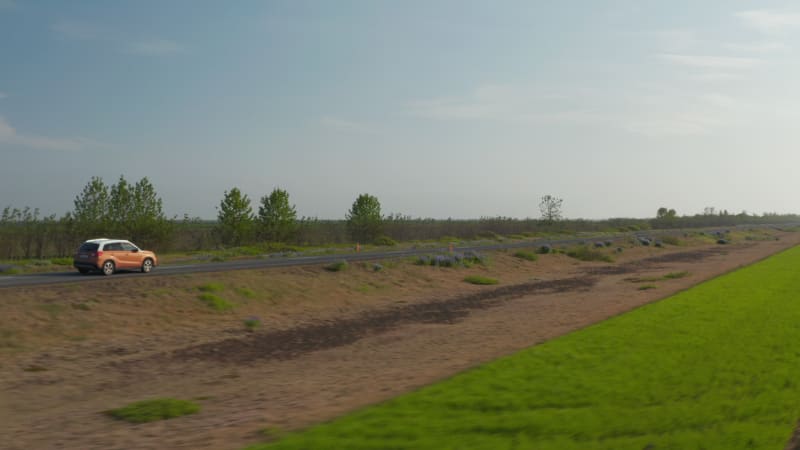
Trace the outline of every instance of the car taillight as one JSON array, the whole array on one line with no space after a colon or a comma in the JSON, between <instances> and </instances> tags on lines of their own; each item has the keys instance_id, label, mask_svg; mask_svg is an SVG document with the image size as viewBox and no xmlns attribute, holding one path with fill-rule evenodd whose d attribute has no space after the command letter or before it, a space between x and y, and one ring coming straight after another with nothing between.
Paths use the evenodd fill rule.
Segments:
<instances>
[{"instance_id":1,"label":"car taillight","mask_svg":"<svg viewBox=\"0 0 800 450\"><path fill-rule=\"evenodd\" d=\"M103 251L98 251L94 253L93 256L97 257L101 257L103 255Z\"/></svg>"}]
</instances>

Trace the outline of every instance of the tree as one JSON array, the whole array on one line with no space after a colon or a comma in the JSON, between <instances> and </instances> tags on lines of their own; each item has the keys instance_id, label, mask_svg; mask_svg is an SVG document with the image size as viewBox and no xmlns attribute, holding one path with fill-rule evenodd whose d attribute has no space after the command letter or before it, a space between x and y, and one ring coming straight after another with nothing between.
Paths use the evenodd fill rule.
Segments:
<instances>
[{"instance_id":1,"label":"tree","mask_svg":"<svg viewBox=\"0 0 800 450\"><path fill-rule=\"evenodd\" d=\"M539 206L542 220L549 224L554 223L562 218L561 211L563 200L548 194L542 197Z\"/></svg>"},{"instance_id":2,"label":"tree","mask_svg":"<svg viewBox=\"0 0 800 450\"><path fill-rule=\"evenodd\" d=\"M109 218L109 207L110 197L108 188L100 177L92 177L79 195L74 199L74 211L72 215L77 234L82 237L97 237L97 233L105 230L108 224Z\"/></svg>"},{"instance_id":3,"label":"tree","mask_svg":"<svg viewBox=\"0 0 800 450\"><path fill-rule=\"evenodd\" d=\"M109 220L116 225L123 225L119 231L126 232L127 224L129 223L133 205L133 194L131 190L131 186L121 174L117 184L110 186L108 209Z\"/></svg>"},{"instance_id":4,"label":"tree","mask_svg":"<svg viewBox=\"0 0 800 450\"><path fill-rule=\"evenodd\" d=\"M130 204L128 211L129 229L130 238L144 244L149 243L153 245L166 243L170 238L174 230L174 225L166 216L163 211L162 200L157 194L155 188L146 176L133 185L132 193L129 198Z\"/></svg>"},{"instance_id":5,"label":"tree","mask_svg":"<svg viewBox=\"0 0 800 450\"><path fill-rule=\"evenodd\" d=\"M289 195L287 191L275 187L269 196L263 196L261 199L258 214L258 221L259 233L261 237L270 241L284 242L295 236L297 229L297 216L295 206L289 204Z\"/></svg>"},{"instance_id":6,"label":"tree","mask_svg":"<svg viewBox=\"0 0 800 450\"><path fill-rule=\"evenodd\" d=\"M250 200L246 194L242 194L238 188L234 187L229 191L224 191L224 196L218 208L218 219L217 232L223 244L236 246L241 245L249 240L252 232L253 224L253 214Z\"/></svg>"},{"instance_id":7,"label":"tree","mask_svg":"<svg viewBox=\"0 0 800 450\"><path fill-rule=\"evenodd\" d=\"M359 242L369 242L380 236L382 229L382 224L381 207L377 197L367 194L360 194L346 215L347 225L347 230L354 241Z\"/></svg>"},{"instance_id":8,"label":"tree","mask_svg":"<svg viewBox=\"0 0 800 450\"><path fill-rule=\"evenodd\" d=\"M659 228L667 228L674 227L676 223L677 217L677 212L673 209L668 209L665 207L661 207L657 210L656 219L651 222L652 226Z\"/></svg>"}]
</instances>

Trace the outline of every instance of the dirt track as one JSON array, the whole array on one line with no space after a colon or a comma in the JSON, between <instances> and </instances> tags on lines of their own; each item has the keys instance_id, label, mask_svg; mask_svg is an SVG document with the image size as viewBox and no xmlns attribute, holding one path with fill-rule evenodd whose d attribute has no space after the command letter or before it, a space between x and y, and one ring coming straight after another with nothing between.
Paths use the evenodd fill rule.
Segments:
<instances>
[{"instance_id":1,"label":"dirt track","mask_svg":"<svg viewBox=\"0 0 800 450\"><path fill-rule=\"evenodd\" d=\"M251 333L217 332L196 343L189 339L166 346L157 337L140 348L120 338L97 344L89 351L68 346L7 359L0 368L0 435L0 448L70 448L79 449L190 448L235 449L264 439L258 431L266 427L291 429L312 424L436 381L459 371L624 312L799 243L800 233L785 233L779 241L744 242L734 245L635 251L616 264L578 263L565 257L518 266L533 273L506 286L456 289L456 284L424 298L405 297L371 306L345 307L341 300L332 299L327 309L315 311L311 321L307 315L279 330ZM147 397L197 398L203 409L199 414L174 420L138 425L116 422L104 416L101 411ZM690 271L690 277L658 282L658 289L640 291L631 278L659 276L677 271Z\"/></svg>"}]
</instances>

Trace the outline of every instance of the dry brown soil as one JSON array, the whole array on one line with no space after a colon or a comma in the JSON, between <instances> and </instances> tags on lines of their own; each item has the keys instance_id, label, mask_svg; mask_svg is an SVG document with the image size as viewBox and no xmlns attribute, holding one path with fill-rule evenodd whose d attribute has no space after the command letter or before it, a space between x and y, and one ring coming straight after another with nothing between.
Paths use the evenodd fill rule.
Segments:
<instances>
[{"instance_id":1,"label":"dry brown soil","mask_svg":"<svg viewBox=\"0 0 800 450\"><path fill-rule=\"evenodd\" d=\"M266 439L260 430L288 430L307 426L440 380L458 372L630 310L800 243L800 233L773 232L780 240L746 240L744 233L724 247L699 238L684 239L683 245L660 248L627 245L614 263L580 262L562 254L541 256L536 263L515 258L512 252L492 252L489 265L458 269L415 266L408 260L382 262L385 270L374 272L371 264L354 265L344 272L330 273L317 266L163 277L145 276L84 284L0 289L0 449L154 449L175 448L236 449ZM175 419L136 425L111 419L101 412L135 401L161 397L193 399L203 407L200 413ZM233 311L215 312L198 300L201 286L218 283L218 295L236 305ZM473 273L501 279L499 286L472 286L461 281ZM256 315L263 324L256 332L247 332L242 320ZM666 273L689 271L684 278L662 279ZM639 290L645 284L656 285L655 289Z\"/></svg>"}]
</instances>

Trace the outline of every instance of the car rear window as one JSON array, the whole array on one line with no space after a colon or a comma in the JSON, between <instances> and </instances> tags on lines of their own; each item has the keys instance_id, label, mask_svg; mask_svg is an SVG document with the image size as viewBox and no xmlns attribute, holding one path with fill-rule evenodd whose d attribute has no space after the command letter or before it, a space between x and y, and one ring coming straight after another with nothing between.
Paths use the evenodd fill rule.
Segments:
<instances>
[{"instance_id":1,"label":"car rear window","mask_svg":"<svg viewBox=\"0 0 800 450\"><path fill-rule=\"evenodd\" d=\"M80 246L79 251L82 252L93 252L97 250L100 244L96 243L85 243Z\"/></svg>"}]
</instances>

